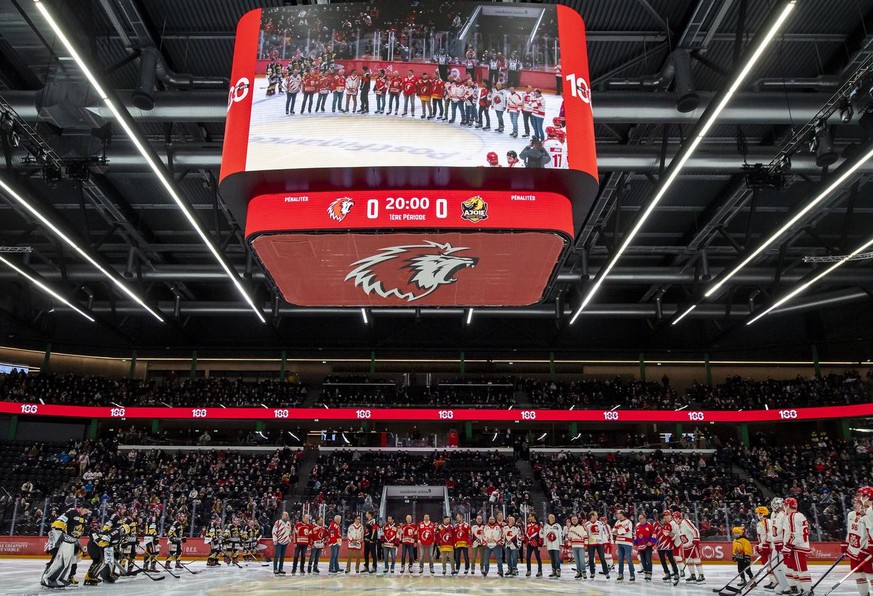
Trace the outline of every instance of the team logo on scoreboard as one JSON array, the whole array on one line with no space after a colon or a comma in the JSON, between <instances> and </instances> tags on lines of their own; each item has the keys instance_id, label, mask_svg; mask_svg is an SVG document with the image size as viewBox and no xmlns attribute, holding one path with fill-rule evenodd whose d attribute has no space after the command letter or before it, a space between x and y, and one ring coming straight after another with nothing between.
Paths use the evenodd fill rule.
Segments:
<instances>
[{"instance_id":1,"label":"team logo on scoreboard","mask_svg":"<svg viewBox=\"0 0 873 596\"><path fill-rule=\"evenodd\" d=\"M430 241L425 241L420 245L395 246L383 248L376 254L363 258L351 264L356 267L346 276L344 281L352 281L368 295L375 294L383 298L396 298L410 302L420 300L444 286L453 284L458 281L455 274L464 269L474 267L480 261L478 257L465 256L457 254L470 249L466 247L454 247L450 244Z\"/></svg>"},{"instance_id":2,"label":"team logo on scoreboard","mask_svg":"<svg viewBox=\"0 0 873 596\"><path fill-rule=\"evenodd\" d=\"M342 222L349 213L354 205L354 201L348 197L342 197L333 201L328 207L327 212L330 218L338 222Z\"/></svg>"},{"instance_id":3,"label":"team logo on scoreboard","mask_svg":"<svg viewBox=\"0 0 873 596\"><path fill-rule=\"evenodd\" d=\"M487 210L488 206L481 196L474 196L461 203L462 211L461 218L473 223L477 223L488 218Z\"/></svg>"}]
</instances>

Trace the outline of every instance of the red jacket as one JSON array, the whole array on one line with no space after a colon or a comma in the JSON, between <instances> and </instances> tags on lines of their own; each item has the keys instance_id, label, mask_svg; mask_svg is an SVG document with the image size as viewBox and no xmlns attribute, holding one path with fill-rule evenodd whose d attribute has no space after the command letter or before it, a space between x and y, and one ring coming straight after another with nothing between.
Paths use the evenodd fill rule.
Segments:
<instances>
[{"instance_id":1,"label":"red jacket","mask_svg":"<svg viewBox=\"0 0 873 596\"><path fill-rule=\"evenodd\" d=\"M407 544L414 544L415 542L417 531L416 525L413 522L408 524L404 524L401 526L400 533L402 543Z\"/></svg>"},{"instance_id":2,"label":"red jacket","mask_svg":"<svg viewBox=\"0 0 873 596\"><path fill-rule=\"evenodd\" d=\"M417 533L417 537L422 546L432 546L435 541L435 525L431 522L421 522L418 526Z\"/></svg>"}]
</instances>

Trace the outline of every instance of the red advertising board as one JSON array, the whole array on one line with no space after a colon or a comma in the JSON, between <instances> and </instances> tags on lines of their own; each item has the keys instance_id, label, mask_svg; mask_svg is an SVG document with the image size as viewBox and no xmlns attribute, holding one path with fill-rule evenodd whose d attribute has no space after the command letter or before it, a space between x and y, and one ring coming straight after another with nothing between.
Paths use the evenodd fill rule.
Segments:
<instances>
[{"instance_id":1,"label":"red advertising board","mask_svg":"<svg viewBox=\"0 0 873 596\"><path fill-rule=\"evenodd\" d=\"M22 536L2 536L0 540L0 557L36 557L45 556L44 549L46 542L46 537ZM731 543L706 541L701 543L701 558L708 562L731 562ZM812 542L810 560L830 562L838 558L841 552L840 542ZM183 545L183 559L205 559L209 553L209 546L203 542L203 538L190 538ZM273 546L271 540L262 540L261 544L267 549L259 552L268 557L273 557ZM347 545L343 544L340 553L340 559L344 560L347 555ZM322 560L327 560L330 552L325 548L322 552ZM161 539L162 547L162 552L167 553L166 539ZM86 549L86 540L82 538L82 544ZM548 555L543 549L543 557Z\"/></svg>"},{"instance_id":2,"label":"red advertising board","mask_svg":"<svg viewBox=\"0 0 873 596\"><path fill-rule=\"evenodd\" d=\"M10 402L0 402L0 414L13 414L29 416L112 419L200 419L231 420L236 419L259 420L365 420L392 421L413 419L420 421L544 422L656 423L661 422L720 423L785 422L804 420L845 419L873 416L873 403L842 406L733 411L729 410L674 411L670 410L564 410L486 409L364 408L283 408L131 407L76 406Z\"/></svg>"}]
</instances>

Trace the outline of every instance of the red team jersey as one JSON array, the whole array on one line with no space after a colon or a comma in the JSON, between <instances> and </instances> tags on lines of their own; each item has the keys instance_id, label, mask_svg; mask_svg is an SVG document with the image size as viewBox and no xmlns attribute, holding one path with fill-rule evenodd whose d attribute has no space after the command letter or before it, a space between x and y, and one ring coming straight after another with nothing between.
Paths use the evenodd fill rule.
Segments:
<instances>
[{"instance_id":1,"label":"red team jersey","mask_svg":"<svg viewBox=\"0 0 873 596\"><path fill-rule=\"evenodd\" d=\"M454 547L454 533L453 529L451 525L447 526L440 525L439 529L437 534L438 546L447 546Z\"/></svg>"},{"instance_id":2,"label":"red team jersey","mask_svg":"<svg viewBox=\"0 0 873 596\"><path fill-rule=\"evenodd\" d=\"M312 527L308 524L302 522L298 522L294 528L295 543L299 545L304 545L309 544L310 540L310 535L312 531Z\"/></svg>"},{"instance_id":3,"label":"red team jersey","mask_svg":"<svg viewBox=\"0 0 873 596\"><path fill-rule=\"evenodd\" d=\"M331 89L334 91L344 91L345 87L345 78L342 74L337 74L332 78L332 82Z\"/></svg>"},{"instance_id":4,"label":"red team jersey","mask_svg":"<svg viewBox=\"0 0 873 596\"><path fill-rule=\"evenodd\" d=\"M536 523L528 523L525 532L525 541L529 544L535 547L542 546L541 531L542 528L540 524Z\"/></svg>"},{"instance_id":5,"label":"red team jersey","mask_svg":"<svg viewBox=\"0 0 873 596\"><path fill-rule=\"evenodd\" d=\"M445 81L439 79L435 79L432 83L432 97L442 99L445 93Z\"/></svg>"},{"instance_id":6,"label":"red team jersey","mask_svg":"<svg viewBox=\"0 0 873 596\"><path fill-rule=\"evenodd\" d=\"M341 530L339 525L334 521L332 521L329 526L327 530L327 542L328 546L341 543Z\"/></svg>"},{"instance_id":7,"label":"red team jersey","mask_svg":"<svg viewBox=\"0 0 873 596\"><path fill-rule=\"evenodd\" d=\"M325 540L327 536L327 531L324 527L320 526L316 526L311 529L310 537L314 548L323 548Z\"/></svg>"},{"instance_id":8,"label":"red team jersey","mask_svg":"<svg viewBox=\"0 0 873 596\"><path fill-rule=\"evenodd\" d=\"M454 526L454 546L458 548L465 548L469 546L471 529L469 524L465 523L461 523Z\"/></svg>"},{"instance_id":9,"label":"red team jersey","mask_svg":"<svg viewBox=\"0 0 873 596\"><path fill-rule=\"evenodd\" d=\"M413 76L406 76L402 81L402 89L404 95L414 95L416 91L417 83L417 78Z\"/></svg>"},{"instance_id":10,"label":"red team jersey","mask_svg":"<svg viewBox=\"0 0 873 596\"><path fill-rule=\"evenodd\" d=\"M401 541L405 544L414 544L416 539L417 529L416 525L413 523L409 523L407 524L403 524L401 528Z\"/></svg>"},{"instance_id":11,"label":"red team jersey","mask_svg":"<svg viewBox=\"0 0 873 596\"><path fill-rule=\"evenodd\" d=\"M419 96L424 97L430 97L432 91L433 81L429 80L419 80L416 87L416 91Z\"/></svg>"},{"instance_id":12,"label":"red team jersey","mask_svg":"<svg viewBox=\"0 0 873 596\"><path fill-rule=\"evenodd\" d=\"M400 542L399 537L399 529L395 524L394 526L386 525L383 529L383 546L387 546L391 547L395 546Z\"/></svg>"},{"instance_id":13,"label":"red team jersey","mask_svg":"<svg viewBox=\"0 0 873 596\"><path fill-rule=\"evenodd\" d=\"M433 546L435 539L435 525L431 522L421 522L418 526L417 537L422 546Z\"/></svg>"},{"instance_id":14,"label":"red team jersey","mask_svg":"<svg viewBox=\"0 0 873 596\"><path fill-rule=\"evenodd\" d=\"M376 79L375 83L374 90L376 94L385 94L388 84L386 78L381 76Z\"/></svg>"},{"instance_id":15,"label":"red team jersey","mask_svg":"<svg viewBox=\"0 0 873 596\"><path fill-rule=\"evenodd\" d=\"M399 94L403 87L403 81L398 77L391 77L388 82L388 92L394 94Z\"/></svg>"}]
</instances>

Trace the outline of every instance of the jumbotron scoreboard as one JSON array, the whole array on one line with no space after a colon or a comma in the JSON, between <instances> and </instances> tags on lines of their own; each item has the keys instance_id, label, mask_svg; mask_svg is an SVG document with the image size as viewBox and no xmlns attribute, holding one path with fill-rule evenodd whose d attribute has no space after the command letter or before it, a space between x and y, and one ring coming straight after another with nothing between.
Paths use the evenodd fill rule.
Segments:
<instances>
[{"instance_id":1,"label":"jumbotron scoreboard","mask_svg":"<svg viewBox=\"0 0 873 596\"><path fill-rule=\"evenodd\" d=\"M597 191L597 170L584 24L579 14L564 5L441 3L441 13L395 1L356 4L353 13L368 16L351 35L347 4L253 10L242 17L237 32L221 172L221 194L245 228L246 240L280 295L293 305L359 307L491 307L532 305L544 299ZM420 20L434 23L435 35L419 40L397 23L414 24Z\"/></svg>"}]
</instances>

